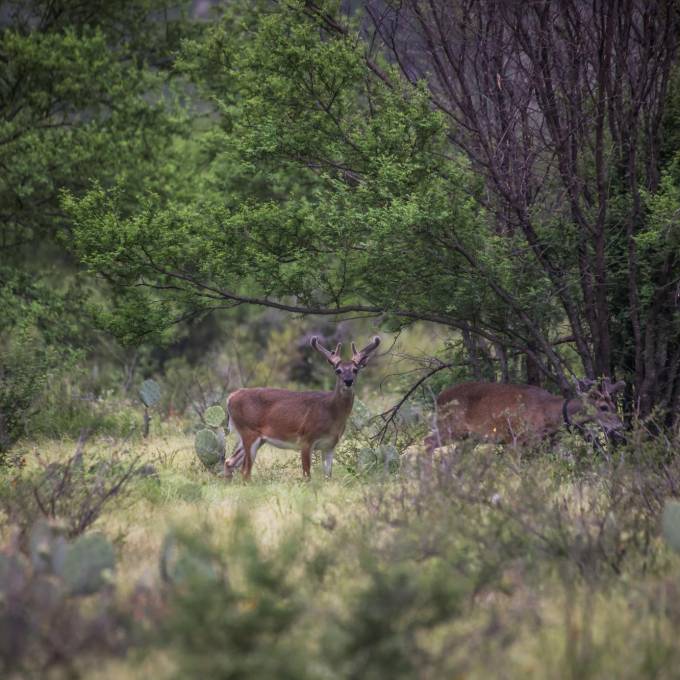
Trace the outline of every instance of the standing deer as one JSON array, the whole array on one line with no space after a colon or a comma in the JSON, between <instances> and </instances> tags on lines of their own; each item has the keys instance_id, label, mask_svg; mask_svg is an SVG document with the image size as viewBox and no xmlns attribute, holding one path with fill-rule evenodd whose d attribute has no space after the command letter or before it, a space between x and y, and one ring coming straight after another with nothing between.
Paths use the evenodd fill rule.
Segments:
<instances>
[{"instance_id":1,"label":"standing deer","mask_svg":"<svg viewBox=\"0 0 680 680\"><path fill-rule=\"evenodd\" d=\"M424 439L426 448L430 453L438 446L469 437L504 443L525 443L550 436L563 426L580 428L587 422L597 422L607 434L621 430L623 425L616 412L613 396L625 387L624 380L613 384L606 378L599 385L592 381L578 381L578 396L569 400L556 396L539 387L528 385L472 382L460 384L445 390L437 396L436 429Z\"/></svg>"},{"instance_id":2,"label":"standing deer","mask_svg":"<svg viewBox=\"0 0 680 680\"><path fill-rule=\"evenodd\" d=\"M301 450L303 476L310 478L311 454L313 450L323 451L325 476L330 477L335 446L342 435L353 405L354 395L353 388L359 371L364 368L372 352L378 347L381 339L377 336L359 352L352 342L352 359L348 362L342 361L340 354L341 343L331 352L322 345L317 336L311 338L311 346L324 356L336 373L336 386L331 392L317 391L301 392L271 388L242 388L231 394L227 400L227 409L230 421L230 429L235 429L240 439L233 454L224 464L225 477L231 478L235 469L242 466L243 479L249 479L258 448L266 442L278 448Z\"/></svg>"}]
</instances>

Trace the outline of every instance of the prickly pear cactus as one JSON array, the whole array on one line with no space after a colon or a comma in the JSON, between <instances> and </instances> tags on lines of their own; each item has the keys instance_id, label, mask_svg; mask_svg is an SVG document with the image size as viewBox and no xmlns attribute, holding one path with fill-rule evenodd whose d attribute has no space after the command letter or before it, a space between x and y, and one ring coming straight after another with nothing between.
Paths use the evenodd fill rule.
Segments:
<instances>
[{"instance_id":1,"label":"prickly pear cactus","mask_svg":"<svg viewBox=\"0 0 680 680\"><path fill-rule=\"evenodd\" d=\"M207 425L213 428L218 428L223 424L226 417L226 413L222 407L218 405L214 405L205 410L203 417L204 420Z\"/></svg>"},{"instance_id":2,"label":"prickly pear cactus","mask_svg":"<svg viewBox=\"0 0 680 680\"><path fill-rule=\"evenodd\" d=\"M360 472L365 473L382 470L386 472L395 472L399 467L399 456L394 446L384 444L370 447L365 447L360 450L358 460L358 467Z\"/></svg>"},{"instance_id":3,"label":"prickly pear cactus","mask_svg":"<svg viewBox=\"0 0 680 680\"><path fill-rule=\"evenodd\" d=\"M111 578L115 568L115 555L113 547L103 535L95 533L79 537L73 544L68 546L64 561L58 574L63 580L68 590L71 595L89 595L99 591L111 582Z\"/></svg>"},{"instance_id":4,"label":"prickly pear cactus","mask_svg":"<svg viewBox=\"0 0 680 680\"><path fill-rule=\"evenodd\" d=\"M196 434L195 443L195 449L199 458L204 465L209 468L213 467L222 460L224 453L223 447L217 434L209 429L202 429Z\"/></svg>"},{"instance_id":5,"label":"prickly pear cactus","mask_svg":"<svg viewBox=\"0 0 680 680\"><path fill-rule=\"evenodd\" d=\"M662 521L662 530L663 536L666 541L673 550L680 553L680 502L673 500L667 500L664 506Z\"/></svg>"},{"instance_id":6,"label":"prickly pear cactus","mask_svg":"<svg viewBox=\"0 0 680 680\"><path fill-rule=\"evenodd\" d=\"M139 392L139 396L143 404L147 407L151 407L155 405L159 402L161 395L161 390L159 385L154 380L148 379L142 383Z\"/></svg>"},{"instance_id":7,"label":"prickly pear cactus","mask_svg":"<svg viewBox=\"0 0 680 680\"><path fill-rule=\"evenodd\" d=\"M57 523L44 520L37 520L31 529L29 540L29 553L32 567L35 573L58 573L63 563L67 549L67 544L65 536L65 528Z\"/></svg>"}]
</instances>

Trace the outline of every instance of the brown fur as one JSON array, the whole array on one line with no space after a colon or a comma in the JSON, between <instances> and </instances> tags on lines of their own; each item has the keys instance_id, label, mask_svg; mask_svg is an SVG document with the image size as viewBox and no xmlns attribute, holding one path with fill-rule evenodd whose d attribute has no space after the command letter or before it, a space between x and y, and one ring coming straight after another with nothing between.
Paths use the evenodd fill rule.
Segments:
<instances>
[{"instance_id":1,"label":"brown fur","mask_svg":"<svg viewBox=\"0 0 680 680\"><path fill-rule=\"evenodd\" d=\"M564 425L563 411L564 399L554 395L541 388L529 385L471 382L454 386L443 391L437 398L436 430L425 439L426 448L431 451L438 446L469 437L505 443L526 443L533 439L542 439L554 433ZM612 385L607 382L602 389L595 390L567 402L567 410L570 420L580 424L595 420L607 430L621 429L622 424L617 415L611 396L622 387L623 383Z\"/></svg>"}]
</instances>

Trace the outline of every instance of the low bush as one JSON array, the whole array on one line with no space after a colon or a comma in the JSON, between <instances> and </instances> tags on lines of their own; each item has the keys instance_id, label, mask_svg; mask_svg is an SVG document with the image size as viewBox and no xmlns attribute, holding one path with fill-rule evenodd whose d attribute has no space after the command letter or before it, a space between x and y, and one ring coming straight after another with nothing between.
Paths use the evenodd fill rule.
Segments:
<instances>
[{"instance_id":1,"label":"low bush","mask_svg":"<svg viewBox=\"0 0 680 680\"><path fill-rule=\"evenodd\" d=\"M68 537L75 537L86 531L98 518L109 503L126 495L130 489L130 482L135 478L140 465L140 459L123 450L102 452L89 451L86 460L84 455L85 439L84 435L79 442L75 453L63 462L40 463L38 470L19 470L16 474L4 476L0 490L0 508L6 516L9 523L19 528L23 537L26 533L39 517L63 522Z\"/></svg>"},{"instance_id":2,"label":"low bush","mask_svg":"<svg viewBox=\"0 0 680 680\"><path fill-rule=\"evenodd\" d=\"M272 678L299 680L312 676L308 671L309 662L300 625L305 603L296 575L302 542L299 537L290 536L268 553L263 550L252 531L241 517L241 528L234 532L226 549L218 548L205 533L201 536L177 531L171 539L175 556L171 570L164 561L164 571L169 582L167 596L168 608L155 643L168 651L177 661L177 678L194 677L209 679Z\"/></svg>"}]
</instances>

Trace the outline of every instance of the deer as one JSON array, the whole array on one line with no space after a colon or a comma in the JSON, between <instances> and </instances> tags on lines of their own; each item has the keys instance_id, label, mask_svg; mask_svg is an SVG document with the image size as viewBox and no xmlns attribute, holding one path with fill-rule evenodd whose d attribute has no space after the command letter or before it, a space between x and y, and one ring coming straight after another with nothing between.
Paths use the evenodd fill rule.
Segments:
<instances>
[{"instance_id":1,"label":"deer","mask_svg":"<svg viewBox=\"0 0 680 680\"><path fill-rule=\"evenodd\" d=\"M344 430L353 405L357 375L366 365L371 355L381 343L377 335L359 352L351 342L352 356L350 361L342 361L340 343L330 352L316 336L312 336L310 345L324 357L333 369L336 377L335 388L331 391L296 391L266 387L238 389L227 398L227 409L230 431L236 431L239 439L232 456L224 462L224 477L231 480L235 470L241 466L244 480L249 480L258 449L266 443L278 448L300 450L303 475L308 480L311 476L311 455L314 450L322 451L325 477L331 478L334 450Z\"/></svg>"},{"instance_id":2,"label":"deer","mask_svg":"<svg viewBox=\"0 0 680 680\"><path fill-rule=\"evenodd\" d=\"M510 384L475 382L462 383L442 391L436 399L435 429L424 440L426 450L431 454L437 447L470 437L490 442L510 444L523 444L553 436L561 427L581 430L586 423L594 422L602 428L607 436L618 433L624 426L617 414L614 399L616 394L625 388L624 380L613 383L607 378L599 382L579 380L577 384L577 397L564 399L536 386L521 384Z\"/></svg>"}]
</instances>

